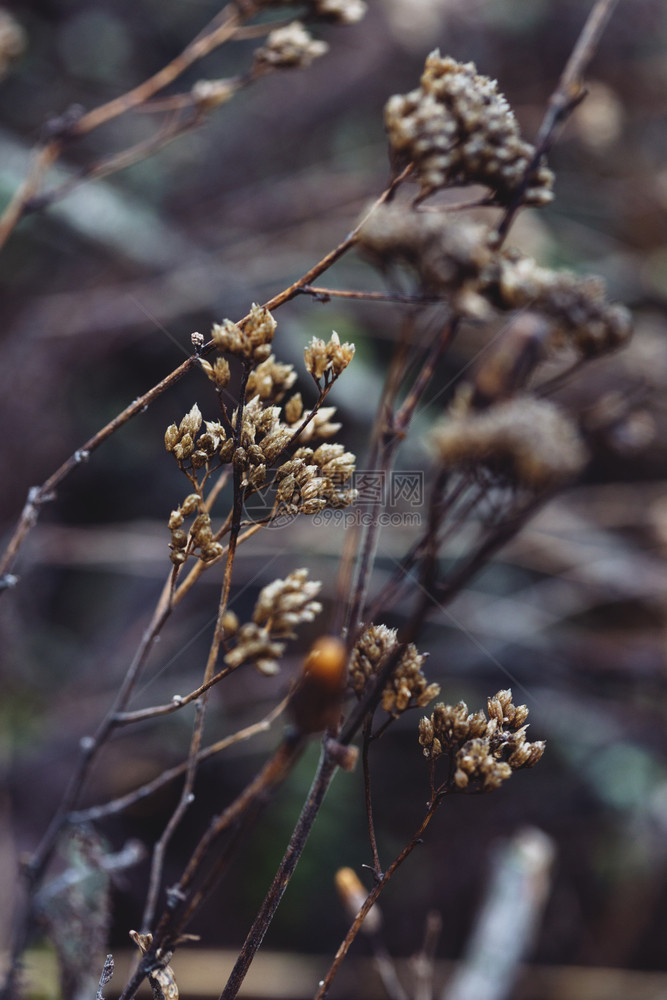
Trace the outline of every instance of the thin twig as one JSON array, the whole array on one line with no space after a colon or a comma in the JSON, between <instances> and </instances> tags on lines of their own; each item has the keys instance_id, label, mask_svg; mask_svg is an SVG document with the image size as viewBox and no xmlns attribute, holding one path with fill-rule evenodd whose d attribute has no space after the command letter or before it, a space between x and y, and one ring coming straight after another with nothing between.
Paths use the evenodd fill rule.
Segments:
<instances>
[{"instance_id":1,"label":"thin twig","mask_svg":"<svg viewBox=\"0 0 667 1000\"><path fill-rule=\"evenodd\" d=\"M204 347L198 356L191 356L171 373L128 406L79 448L39 487L32 487L20 517L0 562L0 584L6 580L6 587L0 586L0 592L16 584L17 578L10 574L21 546L38 519L41 506L54 499L56 487L95 450L114 433L139 413L143 412L163 393L174 385L192 369L199 366L199 357L216 349L212 339ZM311 282L323 273L356 243L358 231L363 223L375 209L389 199L399 185L409 174L411 168L406 168L376 201L362 221L335 249L327 254L303 276L282 292L274 296L264 304L264 309L275 310L298 294L300 287ZM237 323L242 327L250 319L248 314Z\"/></svg>"},{"instance_id":2,"label":"thin twig","mask_svg":"<svg viewBox=\"0 0 667 1000\"><path fill-rule=\"evenodd\" d=\"M325 302L334 297L347 299L376 301L397 304L419 305L430 304L442 301L442 296L411 295L398 293L373 291L363 291L335 289L310 285L302 285L298 291L302 294L311 295Z\"/></svg>"},{"instance_id":3,"label":"thin twig","mask_svg":"<svg viewBox=\"0 0 667 1000\"><path fill-rule=\"evenodd\" d=\"M357 934L361 928L363 921L385 887L397 870L417 846L421 843L421 839L442 800L442 794L432 802L424 818L410 841L403 849L370 891L366 899L360 908L346 936L340 946L332 964L315 995L314 1000L323 1000L327 995L340 966Z\"/></svg>"},{"instance_id":4,"label":"thin twig","mask_svg":"<svg viewBox=\"0 0 667 1000\"><path fill-rule=\"evenodd\" d=\"M520 207L531 178L552 146L559 128L585 95L583 88L583 77L593 56L618 0L597 0L592 9L563 71L556 89L550 97L548 107L537 135L534 154L525 171L523 182L518 188L499 224L496 233L499 245L504 241Z\"/></svg>"},{"instance_id":5,"label":"thin twig","mask_svg":"<svg viewBox=\"0 0 667 1000\"><path fill-rule=\"evenodd\" d=\"M184 774L190 764L187 760L179 765L164 771L154 779L125 795L106 803L68 814L67 821L72 824L80 824L95 821L110 815L119 813L133 806L176 778ZM276 719L283 713L287 704L287 699L283 699L265 718L227 737L221 739L199 752L197 759L198 764L214 756L231 746L268 730Z\"/></svg>"},{"instance_id":6,"label":"thin twig","mask_svg":"<svg viewBox=\"0 0 667 1000\"><path fill-rule=\"evenodd\" d=\"M371 739L372 715L368 715L364 723L362 749L362 760L364 779L365 800L367 820L373 864L374 875L376 879L381 877L382 871L377 842L373 813L369 759L369 751Z\"/></svg>"}]
</instances>

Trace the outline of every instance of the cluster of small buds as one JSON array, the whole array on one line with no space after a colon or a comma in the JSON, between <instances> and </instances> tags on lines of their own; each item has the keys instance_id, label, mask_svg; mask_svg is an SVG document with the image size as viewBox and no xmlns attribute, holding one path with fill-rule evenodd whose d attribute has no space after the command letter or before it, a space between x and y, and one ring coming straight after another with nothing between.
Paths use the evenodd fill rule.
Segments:
<instances>
[{"instance_id":1,"label":"cluster of small buds","mask_svg":"<svg viewBox=\"0 0 667 1000\"><path fill-rule=\"evenodd\" d=\"M505 97L498 91L496 82L478 73L473 63L461 64L435 50L427 58L419 87L405 95L394 95L385 106L385 122L390 143L395 152L414 163L423 198L435 191L451 185L481 184L493 190L495 204L507 205L526 180L526 172L534 155L534 147L522 140L515 117ZM541 164L529 179L522 200L524 204L541 205L552 200L553 173Z\"/></svg>"},{"instance_id":2,"label":"cluster of small buds","mask_svg":"<svg viewBox=\"0 0 667 1000\"><path fill-rule=\"evenodd\" d=\"M284 652L286 639L295 638L295 629L299 624L312 621L323 610L320 602L315 599L321 587L321 582L308 580L308 571L304 568L293 571L285 580L277 579L261 590L254 609L252 621L241 626L235 634L236 644L234 649L226 654L225 660L229 666L235 668L246 662L252 662L259 671L267 675L274 674L279 670L278 662Z\"/></svg>"},{"instance_id":3,"label":"cluster of small buds","mask_svg":"<svg viewBox=\"0 0 667 1000\"><path fill-rule=\"evenodd\" d=\"M542 757L545 747L544 741L529 742L526 737L528 709L526 705L514 706L510 689L500 691L487 701L488 719L483 711L470 714L464 701L452 706L437 703L431 716L422 718L419 725L419 742L423 749L424 756L433 761L444 753L455 760L454 783L459 790L471 786L479 790L486 791L496 788L516 770L533 766Z\"/></svg>"},{"instance_id":4,"label":"cluster of small buds","mask_svg":"<svg viewBox=\"0 0 667 1000\"><path fill-rule=\"evenodd\" d=\"M486 273L492 264L493 256L488 241L488 228L482 224L459 218L447 218L440 214L419 212L399 204L389 204L375 210L363 225L359 234L360 245L370 258L383 267L394 262L407 264L418 273L423 291L433 295L452 290L465 302L463 297L487 281Z\"/></svg>"},{"instance_id":5,"label":"cluster of small buds","mask_svg":"<svg viewBox=\"0 0 667 1000\"><path fill-rule=\"evenodd\" d=\"M242 326L226 319L220 324L213 324L212 337L218 350L238 356L256 365L268 359L272 353L270 347L277 324L270 312L257 304L253 304L246 322Z\"/></svg>"},{"instance_id":6,"label":"cluster of small buds","mask_svg":"<svg viewBox=\"0 0 667 1000\"><path fill-rule=\"evenodd\" d=\"M426 656L419 653L414 645L410 644L404 651L383 690L381 704L384 710L395 717L411 707L426 707L440 692L439 684L429 683L421 670ZM371 625L363 633L353 649L350 662L349 682L353 690L360 698L367 684L397 646L396 630L382 625Z\"/></svg>"},{"instance_id":7,"label":"cluster of small buds","mask_svg":"<svg viewBox=\"0 0 667 1000\"><path fill-rule=\"evenodd\" d=\"M272 353L267 359L251 371L247 381L246 394L247 401L256 395L264 402L276 403L280 401L296 381L297 375L292 365L277 362Z\"/></svg>"},{"instance_id":8,"label":"cluster of small buds","mask_svg":"<svg viewBox=\"0 0 667 1000\"><path fill-rule=\"evenodd\" d=\"M195 470L209 466L214 459L223 464L231 460L233 452L233 441L228 438L222 425L216 421L205 421L206 432L198 435L203 421L198 405L194 404L190 411L184 416L179 425L171 424L165 432L165 446L167 451L173 454L182 469L191 468Z\"/></svg>"},{"instance_id":9,"label":"cluster of small buds","mask_svg":"<svg viewBox=\"0 0 667 1000\"><path fill-rule=\"evenodd\" d=\"M383 710L395 717L411 707L417 707L424 708L440 694L440 686L436 683L428 683L421 669L426 656L419 653L414 645L410 644L405 651L385 687L382 694L381 706Z\"/></svg>"},{"instance_id":10,"label":"cluster of small buds","mask_svg":"<svg viewBox=\"0 0 667 1000\"><path fill-rule=\"evenodd\" d=\"M308 66L317 58L325 54L328 50L328 45L323 41L314 39L299 21L295 21L285 26L276 29L269 34L264 45L255 51L254 62L256 68L304 68Z\"/></svg>"},{"instance_id":11,"label":"cluster of small buds","mask_svg":"<svg viewBox=\"0 0 667 1000\"><path fill-rule=\"evenodd\" d=\"M312 418L299 434L299 440L305 444L315 439L327 439L335 435L341 429L342 423L331 420L336 412L336 407L319 407ZM286 406L286 418L293 416L298 412L296 403L288 416ZM303 408L302 402L298 417L294 420L294 424L298 424L302 416ZM300 394L297 394L299 402L301 402ZM292 425L292 420L287 421Z\"/></svg>"},{"instance_id":12,"label":"cluster of small buds","mask_svg":"<svg viewBox=\"0 0 667 1000\"><path fill-rule=\"evenodd\" d=\"M470 473L482 469L508 484L538 492L552 488L575 477L583 468L587 459L586 451L574 423L552 403L528 396L517 396L480 411L470 409L468 386L456 398L447 420L434 431L431 438L437 457L445 468Z\"/></svg>"},{"instance_id":13,"label":"cluster of small buds","mask_svg":"<svg viewBox=\"0 0 667 1000\"><path fill-rule=\"evenodd\" d=\"M326 508L339 509L350 505L357 498L357 491L347 486L355 470L355 455L346 451L341 444L322 444L314 451L310 448L302 447L285 463L276 471L276 501L279 511L288 514L302 513L312 515Z\"/></svg>"},{"instance_id":14,"label":"cluster of small buds","mask_svg":"<svg viewBox=\"0 0 667 1000\"><path fill-rule=\"evenodd\" d=\"M514 251L509 251L500 259L498 274L489 292L496 295L503 308L510 309L530 308L543 313L554 320L556 330L566 342L572 344L582 357L590 358L614 349L625 343L631 334L632 324L630 313L621 305L607 302L603 280L596 278L581 278L568 271L554 271L538 266L535 261Z\"/></svg>"},{"instance_id":15,"label":"cluster of small buds","mask_svg":"<svg viewBox=\"0 0 667 1000\"><path fill-rule=\"evenodd\" d=\"M207 376L219 389L223 389L228 385L231 375L229 363L225 357L218 357L212 364L204 359L199 359L200 366Z\"/></svg>"},{"instance_id":16,"label":"cluster of small buds","mask_svg":"<svg viewBox=\"0 0 667 1000\"><path fill-rule=\"evenodd\" d=\"M223 546L213 538L210 515L205 511L197 513L189 532L185 531L183 527L186 518L196 513L200 509L201 499L198 494L194 493L188 495L178 507L171 512L168 524L171 535L171 550L170 559L175 566L181 565L186 561L188 553L198 553L203 562L210 562L219 557L223 551Z\"/></svg>"},{"instance_id":17,"label":"cluster of small buds","mask_svg":"<svg viewBox=\"0 0 667 1000\"><path fill-rule=\"evenodd\" d=\"M362 0L307 0L308 6L308 16L340 24L351 24L360 21L365 15L367 8L367 3ZM278 6L292 4L292 0L257 0L256 5L266 7Z\"/></svg>"},{"instance_id":18,"label":"cluster of small buds","mask_svg":"<svg viewBox=\"0 0 667 1000\"><path fill-rule=\"evenodd\" d=\"M278 579L263 588L258 598L253 615L253 621L259 625L265 626L275 635L282 638L295 638L294 628L301 623L313 621L315 617L322 609L321 604L315 599L321 588L321 582L308 580L308 569L300 568L290 573L284 580Z\"/></svg>"},{"instance_id":19,"label":"cluster of small buds","mask_svg":"<svg viewBox=\"0 0 667 1000\"><path fill-rule=\"evenodd\" d=\"M239 89L240 83L238 79L204 79L196 82L191 89L191 97L201 111L209 112L230 100Z\"/></svg>"},{"instance_id":20,"label":"cluster of small buds","mask_svg":"<svg viewBox=\"0 0 667 1000\"><path fill-rule=\"evenodd\" d=\"M334 381L349 364L355 352L354 344L346 343L341 344L338 334L334 330L328 344L319 338L313 337L311 343L304 350L305 365L307 370L318 383L324 376L324 384L327 385Z\"/></svg>"},{"instance_id":21,"label":"cluster of small buds","mask_svg":"<svg viewBox=\"0 0 667 1000\"><path fill-rule=\"evenodd\" d=\"M278 456L292 439L292 431L280 418L280 408L276 406L265 406L258 395L254 395L246 404L243 410L240 446L233 459L245 468L258 465L269 466ZM232 416L232 424L235 428L239 412L237 409Z\"/></svg>"},{"instance_id":22,"label":"cluster of small buds","mask_svg":"<svg viewBox=\"0 0 667 1000\"><path fill-rule=\"evenodd\" d=\"M279 672L279 661L284 652L285 643L271 639L269 631L253 622L249 622L241 626L236 634L236 643L235 648L225 655L226 664L234 669L247 662L251 662L259 672L267 676L272 676Z\"/></svg>"}]
</instances>

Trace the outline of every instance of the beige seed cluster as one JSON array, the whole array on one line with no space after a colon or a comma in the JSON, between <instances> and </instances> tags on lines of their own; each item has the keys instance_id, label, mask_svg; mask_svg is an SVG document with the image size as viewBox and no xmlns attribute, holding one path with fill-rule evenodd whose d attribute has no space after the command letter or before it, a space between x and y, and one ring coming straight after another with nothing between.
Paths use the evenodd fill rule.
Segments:
<instances>
[{"instance_id":1,"label":"beige seed cluster","mask_svg":"<svg viewBox=\"0 0 667 1000\"><path fill-rule=\"evenodd\" d=\"M281 401L285 394L293 385L297 377L295 370L291 364L284 364L276 361L275 357L272 353L266 360L255 367L251 372L248 379L245 398L249 399L256 394L264 402L276 403Z\"/></svg>"},{"instance_id":2,"label":"beige seed cluster","mask_svg":"<svg viewBox=\"0 0 667 1000\"><path fill-rule=\"evenodd\" d=\"M424 707L439 694L440 688L438 684L428 682L422 671L425 655L419 653L413 644L407 647L383 689L381 705L384 710L395 717L411 707ZM354 647L350 662L349 683L355 693L360 697L369 679L373 677L397 644L396 630L380 625L371 625L364 632Z\"/></svg>"},{"instance_id":3,"label":"beige seed cluster","mask_svg":"<svg viewBox=\"0 0 667 1000\"><path fill-rule=\"evenodd\" d=\"M262 589L257 600L251 622L242 625L235 634L236 644L233 650L227 653L225 660L228 665L235 668L249 661L263 674L270 675L277 673L279 666L278 662L284 652L285 640L296 637L295 628L305 622L312 622L323 606L315 599L321 587L321 582L308 580L308 571L302 568L294 571L284 579L277 579Z\"/></svg>"},{"instance_id":4,"label":"beige seed cluster","mask_svg":"<svg viewBox=\"0 0 667 1000\"><path fill-rule=\"evenodd\" d=\"M442 215L411 210L400 204L388 204L375 210L361 228L359 235L360 246L370 259L384 267L397 263L408 265L418 274L423 292L430 294L439 294L453 292L458 296L484 285L491 275L492 252L488 244L488 231L486 226L459 217L449 218Z\"/></svg>"},{"instance_id":5,"label":"beige seed cluster","mask_svg":"<svg viewBox=\"0 0 667 1000\"><path fill-rule=\"evenodd\" d=\"M516 252L507 252L500 260L496 279L489 288L490 295L497 294L503 309L518 309L528 306L535 311L539 311L552 319L556 332L585 358L593 357L620 346L629 338L632 328L630 312L621 305L607 302L604 282L597 278L581 278L568 271L555 271L538 266L535 261Z\"/></svg>"},{"instance_id":6,"label":"beige seed cluster","mask_svg":"<svg viewBox=\"0 0 667 1000\"><path fill-rule=\"evenodd\" d=\"M277 324L270 312L257 304L253 304L248 318L242 326L226 319L220 324L214 324L212 330L212 337L214 342L219 350L258 363L266 360L270 357L271 351L270 347Z\"/></svg>"},{"instance_id":7,"label":"beige seed cluster","mask_svg":"<svg viewBox=\"0 0 667 1000\"><path fill-rule=\"evenodd\" d=\"M445 754L455 760L454 782L457 789L494 790L516 770L533 766L542 757L545 747L544 741L529 742L526 737L528 709L526 705L515 706L512 701L512 692L508 689L500 691L487 701L488 719L483 711L470 714L464 701L454 705L437 704L431 716L421 718L419 726L419 742L423 749L424 756L433 761Z\"/></svg>"},{"instance_id":8,"label":"beige seed cluster","mask_svg":"<svg viewBox=\"0 0 667 1000\"><path fill-rule=\"evenodd\" d=\"M179 425L171 424L165 432L165 446L167 451L173 454L180 467L184 470L195 470L210 466L214 460L224 463L231 460L233 449L233 442L227 438L225 430L218 421L205 421L206 432L198 434L203 421L202 415L196 403L190 411L184 416Z\"/></svg>"},{"instance_id":9,"label":"beige seed cluster","mask_svg":"<svg viewBox=\"0 0 667 1000\"><path fill-rule=\"evenodd\" d=\"M284 463L277 471L275 479L277 490L276 499L281 513L293 515L299 513L312 515L326 508L338 509L349 506L356 498L357 492L348 486L355 469L355 455L346 451L341 444L322 444L315 450L306 447L298 449L291 460Z\"/></svg>"},{"instance_id":10,"label":"beige seed cluster","mask_svg":"<svg viewBox=\"0 0 667 1000\"><path fill-rule=\"evenodd\" d=\"M264 45L255 51L254 58L255 66L259 68L265 67L280 68L304 68L310 65L314 60L328 51L328 45L323 41L314 39L310 33L298 20L283 27L270 32Z\"/></svg>"},{"instance_id":11,"label":"beige seed cluster","mask_svg":"<svg viewBox=\"0 0 667 1000\"><path fill-rule=\"evenodd\" d=\"M586 462L587 454L574 423L552 403L527 396L517 396L485 410L477 411L460 404L462 393L447 418L432 434L432 442L440 462L448 469L466 471L481 467L508 483L536 491L548 489L572 478L580 472Z\"/></svg>"},{"instance_id":12,"label":"beige seed cluster","mask_svg":"<svg viewBox=\"0 0 667 1000\"><path fill-rule=\"evenodd\" d=\"M522 139L513 113L505 97L498 91L496 82L477 73L474 63L461 64L449 57L443 58L437 49L427 57L419 88L405 95L394 95L385 106L385 122L390 143L395 152L414 163L422 198L440 189L455 185L482 184L492 190L496 204L507 205L525 181L526 173L534 154L534 148ZM544 166L539 166L529 178L522 200L523 204L542 205L552 200L553 174Z\"/></svg>"},{"instance_id":13,"label":"beige seed cluster","mask_svg":"<svg viewBox=\"0 0 667 1000\"><path fill-rule=\"evenodd\" d=\"M184 500L170 515L168 526L171 533L170 558L173 564L177 566L181 565L186 561L188 554L196 554L205 562L210 562L222 555L223 547L213 536L210 516L204 509L198 513L201 503L199 495L195 493L188 495ZM197 513L188 533L184 528L185 520Z\"/></svg>"},{"instance_id":14,"label":"beige seed cluster","mask_svg":"<svg viewBox=\"0 0 667 1000\"><path fill-rule=\"evenodd\" d=\"M334 381L350 363L355 351L354 345L349 343L341 343L337 333L333 331L329 342L325 343L322 339L313 337L311 343L304 350L305 365L307 370L317 382L324 378L324 384L327 385Z\"/></svg>"}]
</instances>

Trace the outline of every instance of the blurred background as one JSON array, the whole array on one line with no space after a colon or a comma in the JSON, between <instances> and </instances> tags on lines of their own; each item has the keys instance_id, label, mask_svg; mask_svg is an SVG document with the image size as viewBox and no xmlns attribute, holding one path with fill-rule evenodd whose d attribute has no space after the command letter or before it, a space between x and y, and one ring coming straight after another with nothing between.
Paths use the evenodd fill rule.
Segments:
<instances>
[{"instance_id":1,"label":"blurred background","mask_svg":"<svg viewBox=\"0 0 667 1000\"><path fill-rule=\"evenodd\" d=\"M445 701L485 707L486 697L507 686L530 708L531 736L549 741L547 752L535 771L519 773L493 796L454 797L442 808L424 843L382 898L387 946L394 956L409 956L421 947L426 913L437 909L444 923L437 956L460 957L488 884L489 866L499 843L530 825L554 838L551 893L529 957L534 964L667 972L667 632L667 406L667 10L662 0L620 2L589 71L589 96L570 121L549 158L557 178L554 205L522 215L509 239L544 264L604 276L610 296L633 309L636 333L626 351L592 365L562 391L586 427L594 458L584 480L547 507L451 607L429 621L421 645ZM415 88L426 55L436 47L499 81L530 141L591 4L562 0L371 0L366 18L353 26L316 25L331 50L306 71L276 73L246 90L157 155L107 179L79 185L53 206L22 221L0 259L0 527L8 538L30 486L41 483L102 425L191 354L190 334L226 317L238 318L297 278L343 238L390 177L381 111L388 96ZM112 700L168 571L168 513L189 491L163 446L163 430L197 402L210 420L217 404L209 382L195 372L122 429L62 484L20 553L18 586L1 600L0 885L4 901L12 897L18 856L36 845L61 795L82 736L93 730ZM6 7L23 33L0 86L0 203L7 203L50 119L77 104L89 110L140 83L180 52L219 9L209 0L27 0ZM370 863L359 771L338 777L265 944L271 950L332 955L348 925L332 884L337 867ZM313 335L352 340L358 355L329 398L344 422L339 439L363 461L390 349L404 314L394 305L300 299L277 312L276 355L302 369L302 349ZM245 846L229 878L193 928L207 947L239 947L284 849L313 774L318 748L313 746ZM332 615L341 532L302 520L282 530L262 531L241 552L234 609L247 621L259 587L303 564L323 583L323 623ZM373 761L380 853L385 864L404 846L423 814L429 783L411 715L390 728ZM222 578L218 568L203 578L163 634L133 707L155 704L197 686ZM103 754L86 792L86 802L100 802L131 789L184 758L192 717L184 713L121 733ZM173 881L209 815L243 787L279 739L280 723L269 733L204 766L187 828L177 836L165 878ZM291 649L284 673L273 680L240 672L212 696L207 743L262 717L287 689L291 669L321 626L315 625ZM62 183L89 165L152 134L153 115L135 114L120 118L67 148L48 184ZM178 787L173 786L99 827L112 850L132 837L150 845L177 803ZM147 862L115 879L110 947L123 949L141 917ZM172 92L247 69L256 42L244 41L217 50L180 80ZM334 288L383 288L379 275L350 253L321 282ZM425 435L448 395L421 409L402 468L421 468L427 460ZM442 374L445 383L472 361L485 336L479 329L458 341ZM410 533L392 529L380 537L377 583L409 545ZM11 907L0 914L0 941L10 936ZM526 988L522 996L584 996ZM619 991L605 979L605 997L645 994ZM305 401L313 398L311 385L300 379Z\"/></svg>"}]
</instances>

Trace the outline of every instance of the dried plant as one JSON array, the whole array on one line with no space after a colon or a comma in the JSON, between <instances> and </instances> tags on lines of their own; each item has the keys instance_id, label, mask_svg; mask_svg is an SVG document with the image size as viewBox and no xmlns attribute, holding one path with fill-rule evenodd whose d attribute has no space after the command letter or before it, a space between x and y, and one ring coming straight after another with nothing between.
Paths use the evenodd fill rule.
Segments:
<instances>
[{"instance_id":1,"label":"dried plant","mask_svg":"<svg viewBox=\"0 0 667 1000\"><path fill-rule=\"evenodd\" d=\"M156 998L179 996L170 957L188 938L186 930L233 861L240 841L291 772L314 733L323 734L319 765L286 852L220 996L235 998L297 863L335 771L355 767L358 739L364 777L373 887L368 893L349 869L339 874L339 887L353 924L315 995L323 997L359 928L380 934L370 912L385 886L414 849L446 798L495 790L517 770L534 766L544 753L544 742L526 740L527 709L503 689L488 699L487 713L434 701L446 687L441 651L417 648L426 618L442 609L553 494L581 473L588 459L578 415L549 398L555 363L561 380L588 360L621 347L631 332L624 307L609 303L599 281L547 269L505 245L511 223L521 208L551 201L553 176L545 159L558 127L582 97L582 77L613 3L598 2L560 83L534 145L522 138L512 110L494 81L436 51L428 56L418 89L388 98L384 116L396 174L348 237L302 277L245 316L213 323L209 340L193 333L190 358L100 430L30 496L0 565L3 589L20 586L19 548L57 486L117 430L190 371L204 374L188 412L166 427L163 444L183 479L183 498L165 520L165 583L112 707L82 748L77 767L41 843L24 865L25 901L17 920L13 960L3 996L20 996L19 966L33 926L39 919L58 942L87 917L90 899L59 887L53 872L57 852L84 842L86 879L98 878L98 919L81 946L87 961L62 958L64 989L71 995L103 965L108 855L91 825L125 809L179 777L182 782L179 803L153 849L141 930L127 929L142 955L122 993L129 1000L147 977ZM377 298L377 294L314 286L319 276L354 247L387 276L397 311L410 307L390 363L365 467L389 475L440 363L464 323L499 333L471 377L462 377L446 411L431 430L426 519L389 579L377 585L372 564L383 501L363 499L354 455L345 449L346 428L326 399L354 361L354 347L332 332L328 343L314 335L304 349L304 369L313 382L310 403L294 388L299 373L281 358L279 309L297 296ZM361 0L309 0L300 21L282 23L280 1L242 0L230 4L181 56L144 84L98 109L56 122L0 223L0 244L22 217L54 202L64 191L39 189L47 172L69 142L130 109L154 100L168 115L153 140L93 166L85 178L103 175L151 154L207 117L240 89L279 69L306 68L328 48L310 33L322 19L352 26L365 14ZM242 546L259 532L299 518L353 513L363 500L371 516L351 524L342 550L336 605L325 612L319 583L301 565L262 587L248 620L240 621L233 606ZM82 809L80 795L93 763L119 728L159 720L195 703L194 721L183 763L119 799ZM217 575L220 589L214 626L197 688L151 708L131 707L151 650L169 618L202 578ZM423 767L428 804L411 840L390 864L382 864L376 839L370 764L382 734L412 711L414 718L414 768ZM175 884L165 887L165 863L175 830L187 822L200 762L267 728L285 713L287 727L256 776L232 802L212 801L208 820ZM236 671L253 668L263 677L282 674L288 647L306 626L318 636L284 700L262 722L203 746L209 692ZM156 100L163 87L213 48L260 30L264 37L245 76L199 82L183 95ZM430 201L439 191L474 185L475 206ZM398 631L388 624L399 604L411 606L406 625ZM439 317L435 336L420 319L427 306ZM385 965L387 988L394 997L404 992ZM262 516L249 516L250 501L262 494ZM99 983L98 997L110 979L113 962L108 960Z\"/></svg>"}]
</instances>

